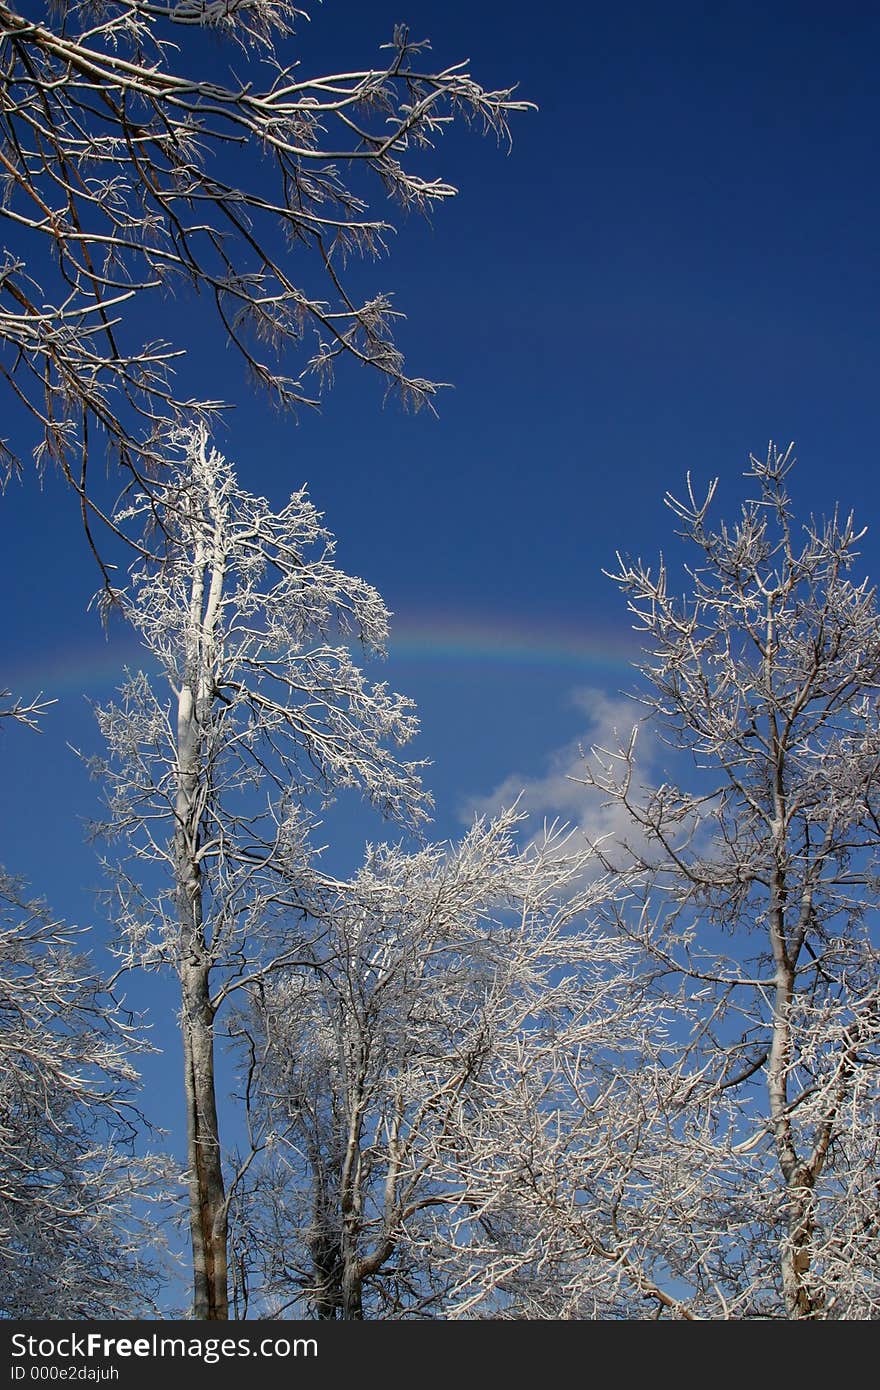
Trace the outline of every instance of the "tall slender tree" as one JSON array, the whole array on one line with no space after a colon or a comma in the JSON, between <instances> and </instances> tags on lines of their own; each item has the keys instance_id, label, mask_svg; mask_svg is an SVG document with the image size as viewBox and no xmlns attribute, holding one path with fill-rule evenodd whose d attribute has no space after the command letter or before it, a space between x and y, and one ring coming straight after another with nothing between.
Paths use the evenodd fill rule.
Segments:
<instances>
[{"instance_id":1,"label":"tall slender tree","mask_svg":"<svg viewBox=\"0 0 880 1390\"><path fill-rule=\"evenodd\" d=\"M344 788L359 788L382 813L405 823L418 823L429 804L414 763L401 762L388 746L407 741L417 728L411 702L368 680L352 660L348 640L378 654L386 640L388 614L376 590L336 568L333 541L303 491L278 512L238 487L233 471L200 427L182 437L183 465L118 519L126 527L153 518L158 505L166 545L163 560L138 563L121 603L159 669L159 676L131 675L118 702L97 711L109 756L95 765L107 782L110 812L106 829L127 848L116 877L124 963L172 967L180 981L195 1317L217 1319L228 1317L227 1235L230 1189L224 1170L215 1081L215 1020L229 996L303 951L297 916L321 885L307 843L310 817ZM141 867L139 880L123 865L132 859Z\"/></svg>"},{"instance_id":2,"label":"tall slender tree","mask_svg":"<svg viewBox=\"0 0 880 1390\"><path fill-rule=\"evenodd\" d=\"M691 755L691 773L682 783L640 788L635 735L616 749L595 751L584 780L627 811L635 832L628 850L600 849L609 870L623 863L640 873L644 895L641 913L618 924L641 941L658 996L676 1000L683 1027L671 1041L656 1105L641 1134L656 1131L637 1163L641 1177L651 1170L669 1216L653 1244L679 1276L684 1305L700 1316L875 1317L880 1313L878 1190L880 1143L880 960L874 907L880 879L880 618L875 587L856 577L860 532L850 513L799 521L787 487L795 453L771 445L765 460L752 457L749 477L757 491L734 524L709 525L717 481L699 498L690 480L685 501L666 495L690 552L686 592L678 597L668 566L621 560L615 575L646 645L638 698L653 726L665 729L671 745Z\"/></svg>"}]
</instances>

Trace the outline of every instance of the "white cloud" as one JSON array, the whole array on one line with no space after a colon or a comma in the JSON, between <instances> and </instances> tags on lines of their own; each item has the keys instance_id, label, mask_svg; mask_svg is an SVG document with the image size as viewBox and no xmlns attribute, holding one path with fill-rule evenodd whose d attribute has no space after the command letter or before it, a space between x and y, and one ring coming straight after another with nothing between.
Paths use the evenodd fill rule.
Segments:
<instances>
[{"instance_id":1,"label":"white cloud","mask_svg":"<svg viewBox=\"0 0 880 1390\"><path fill-rule=\"evenodd\" d=\"M583 784L585 761L594 746L611 751L628 744L633 727L640 723L642 711L638 703L623 696L612 697L600 690L586 687L573 690L571 700L584 716L583 734L548 754L545 771L537 776L525 777L513 771L487 795L470 799L463 819L470 821L475 814L491 815L520 798L521 808L528 813L534 834L541 821L561 820L579 828L590 841L642 843L620 803L606 805L602 793ZM661 753L668 754L648 725L640 725L637 747L637 773L642 784L649 785L666 777L659 767Z\"/></svg>"}]
</instances>

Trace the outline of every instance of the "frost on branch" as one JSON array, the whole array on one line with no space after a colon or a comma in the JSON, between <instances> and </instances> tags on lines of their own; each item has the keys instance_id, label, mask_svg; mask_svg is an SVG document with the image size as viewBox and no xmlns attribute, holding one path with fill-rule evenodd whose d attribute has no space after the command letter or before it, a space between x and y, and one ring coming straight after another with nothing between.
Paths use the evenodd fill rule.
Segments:
<instances>
[{"instance_id":1,"label":"frost on branch","mask_svg":"<svg viewBox=\"0 0 880 1390\"><path fill-rule=\"evenodd\" d=\"M128 679L122 702L97 712L111 755L106 771L115 828L140 828L172 813L186 757L193 759L196 777L206 788L198 794L200 861L207 870L224 862L243 834L248 844L247 875L252 878L259 859L269 871L287 867L278 860L287 817L301 815L304 805L325 806L344 788L358 788L385 815L414 826L426 816L429 799L418 781L421 764L398 760L391 747L407 743L419 727L412 702L381 683L370 683L352 658L351 643L373 656L385 654L389 615L375 588L339 569L334 560L335 542L303 489L278 511L238 486L232 466L210 444L204 427L177 436L184 462L157 491L117 515L118 524L132 532L161 513L161 556L134 565L128 590L118 595L120 606L163 675L159 683L140 673Z\"/></svg>"},{"instance_id":2,"label":"frost on branch","mask_svg":"<svg viewBox=\"0 0 880 1390\"><path fill-rule=\"evenodd\" d=\"M7 409L22 405L37 429L36 459L55 461L82 500L84 521L109 521L88 466L96 436L141 488L163 467L168 429L200 411L208 419L222 402L192 400L174 384L181 349L172 341L145 341L137 325L148 312L167 314L168 295L195 291L206 299L252 376L282 408L316 404L337 360L345 357L369 367L410 405L430 404L438 384L409 374L393 336L399 312L384 289L362 296L347 277L348 258L384 256L393 227L371 200L426 214L457 192L449 181L420 173L421 157L460 116L507 140L509 116L528 107L508 89L485 91L460 63L432 70L425 42L412 42L402 26L381 53L380 67L308 77L298 58L306 12L281 0L233 0L155 4L110 0L105 3L0 5L0 211L7 234L0 250L0 375L7 386ZM239 41L228 65L196 32L202 26ZM9 466L16 464L8 441L2 445Z\"/></svg>"},{"instance_id":3,"label":"frost on branch","mask_svg":"<svg viewBox=\"0 0 880 1390\"><path fill-rule=\"evenodd\" d=\"M0 707L0 720L9 719L36 732L40 732L40 719L56 701L54 698L44 698L41 691L33 700L27 701L19 697L13 697L11 690L3 689L0 693L0 701L4 702Z\"/></svg>"}]
</instances>

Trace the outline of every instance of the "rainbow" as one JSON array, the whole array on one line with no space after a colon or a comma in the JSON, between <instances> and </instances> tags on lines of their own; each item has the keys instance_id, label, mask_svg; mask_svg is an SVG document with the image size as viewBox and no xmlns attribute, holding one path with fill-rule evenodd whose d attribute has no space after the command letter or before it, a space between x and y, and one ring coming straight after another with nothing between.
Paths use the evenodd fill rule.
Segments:
<instances>
[{"instance_id":1,"label":"rainbow","mask_svg":"<svg viewBox=\"0 0 880 1390\"><path fill-rule=\"evenodd\" d=\"M634 635L624 626L615 630L569 622L553 622L484 613L463 617L435 612L401 614L392 618L387 665L434 663L480 665L489 668L498 665L565 668L572 673L622 673L639 655ZM95 633L84 641L57 644L55 648L5 663L0 671L0 685L28 698L40 689L47 698L106 691L119 685L124 668L141 669L147 656L133 633L119 629L106 639L96 623Z\"/></svg>"},{"instance_id":2,"label":"rainbow","mask_svg":"<svg viewBox=\"0 0 880 1390\"><path fill-rule=\"evenodd\" d=\"M591 627L572 621L565 622L541 620L532 616L527 619L509 615L472 614L467 617L427 613L392 617L389 650L389 658L411 661L444 661L512 665L577 667L592 670L620 671L638 657L638 648L633 636L626 627L616 630L595 625Z\"/></svg>"}]
</instances>

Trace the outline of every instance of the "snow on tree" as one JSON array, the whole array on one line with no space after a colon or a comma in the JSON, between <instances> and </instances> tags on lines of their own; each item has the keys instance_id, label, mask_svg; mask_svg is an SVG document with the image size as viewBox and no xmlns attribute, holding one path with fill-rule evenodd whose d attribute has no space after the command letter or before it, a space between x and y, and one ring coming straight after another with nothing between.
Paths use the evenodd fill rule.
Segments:
<instances>
[{"instance_id":1,"label":"snow on tree","mask_svg":"<svg viewBox=\"0 0 880 1390\"><path fill-rule=\"evenodd\" d=\"M231 995L305 950L302 910L325 890L308 845L313 816L344 788L356 788L385 815L412 826L424 818L429 800L420 783L419 764L401 761L391 748L408 740L418 727L411 702L366 678L352 660L349 641L379 655L387 638L388 612L374 588L336 567L333 541L303 490L278 512L238 487L232 468L199 427L180 436L183 463L117 519L125 528L152 521L158 508L165 549L162 559L138 562L120 603L161 673L131 675L118 702L97 711L109 755L94 766L106 780L110 807L106 829L123 847L115 872L123 965L175 970L180 980L196 1318L227 1318L227 1242L229 1199L242 1173L225 1176L215 1089L215 1019Z\"/></svg>"},{"instance_id":2,"label":"snow on tree","mask_svg":"<svg viewBox=\"0 0 880 1390\"><path fill-rule=\"evenodd\" d=\"M170 341L142 342L138 328L150 296L186 287L205 296L252 374L283 407L315 403L338 358L348 357L370 367L410 404L430 402L438 384L408 374L393 335L398 311L385 291L360 298L345 274L349 257L384 255L392 227L369 202L377 188L383 201L424 215L457 193L451 182L422 173L423 155L459 117L506 141L510 114L528 108L510 89L485 91L460 63L435 70L425 56L429 46L398 26L377 68L309 77L300 66L293 31L307 11L284 0L102 0L69 4L0 4L0 210L7 236L0 266L0 371L8 387L7 410L16 402L28 410L40 433L37 461L55 460L82 501L84 521L109 520L89 475L89 451L100 436L141 490L164 464L166 426L190 418L197 403L178 394L171 373L180 349ZM231 40L227 63L198 39L199 27ZM221 402L201 401L207 417Z\"/></svg>"},{"instance_id":3,"label":"snow on tree","mask_svg":"<svg viewBox=\"0 0 880 1390\"><path fill-rule=\"evenodd\" d=\"M562 828L551 827L524 848L517 841L522 816L515 808L474 826L458 845L431 845L411 854L396 846L371 849L361 871L326 908L327 929L312 957L252 991L252 1009L236 1025L247 1057L253 1127L264 1136L264 1162L252 1177L236 1234L239 1294L265 1310L326 1318L452 1317L479 1306L510 1314L512 1282L551 1264L537 1236L512 1222L513 1194L534 1176L534 1135L557 1130L563 1099L582 1074L608 1085L613 1063L633 1053L645 1019L629 975L634 947L595 926L596 908L620 890L595 875L595 857ZM583 1175L606 1164L606 1135L594 1125Z\"/></svg>"},{"instance_id":4,"label":"snow on tree","mask_svg":"<svg viewBox=\"0 0 880 1390\"><path fill-rule=\"evenodd\" d=\"M162 1165L133 1155L132 1144L140 1128L130 1095L137 1078L132 1059L139 1042L80 948L82 932L53 919L44 903L28 896L19 880L0 870L0 1318L21 1319L144 1317L155 1311L159 1243L144 1214L163 1195Z\"/></svg>"},{"instance_id":5,"label":"snow on tree","mask_svg":"<svg viewBox=\"0 0 880 1390\"><path fill-rule=\"evenodd\" d=\"M875 1318L880 1312L878 961L875 902L880 880L880 622L875 589L856 574L860 532L850 514L799 523L787 487L795 455L770 447L766 460L750 459L756 493L734 524L709 525L717 479L699 501L689 476L685 502L666 495L691 554L685 593L678 597L668 566L621 559L616 574L646 649L638 700L672 746L690 756L691 774L679 783L640 787L635 734L616 748L594 751L584 780L627 811L635 830L629 850L599 849L608 869L624 864L642 875L642 907L618 915L618 927L642 948L657 1002L675 1006L678 1021L660 1065L639 1070L642 1123L621 1188L617 1222L628 1243L666 1271L685 1315L706 1317Z\"/></svg>"}]
</instances>

